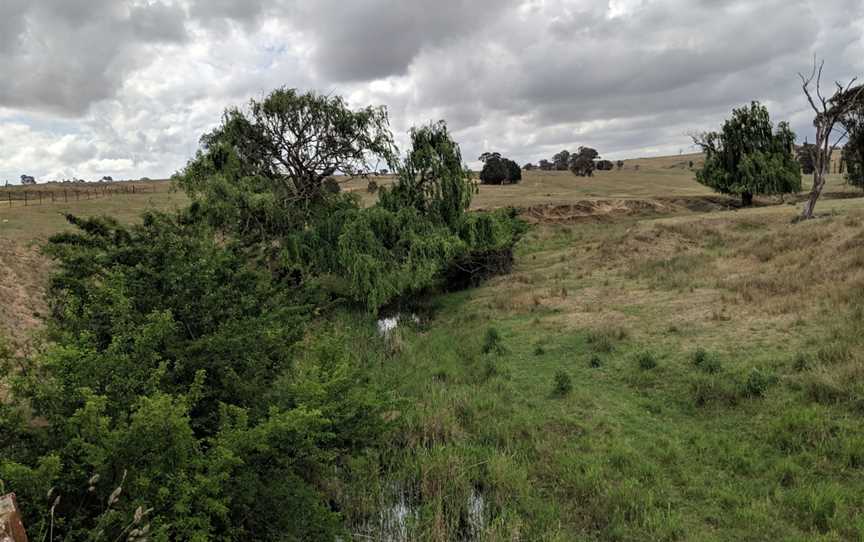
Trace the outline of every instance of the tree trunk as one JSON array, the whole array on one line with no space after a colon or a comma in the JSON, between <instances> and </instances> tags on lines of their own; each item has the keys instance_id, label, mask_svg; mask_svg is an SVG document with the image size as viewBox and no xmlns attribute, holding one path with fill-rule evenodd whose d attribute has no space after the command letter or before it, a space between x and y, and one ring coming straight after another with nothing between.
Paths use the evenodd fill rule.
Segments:
<instances>
[{"instance_id":1,"label":"tree trunk","mask_svg":"<svg viewBox=\"0 0 864 542\"><path fill-rule=\"evenodd\" d=\"M753 194L748 192L746 192L741 194L742 198L742 206L747 207L752 206L753 202Z\"/></svg>"},{"instance_id":2,"label":"tree trunk","mask_svg":"<svg viewBox=\"0 0 864 542\"><path fill-rule=\"evenodd\" d=\"M808 198L804 205L801 217L803 219L812 219L816 203L820 196L825 184L825 173L820 168L813 171L813 185Z\"/></svg>"}]
</instances>

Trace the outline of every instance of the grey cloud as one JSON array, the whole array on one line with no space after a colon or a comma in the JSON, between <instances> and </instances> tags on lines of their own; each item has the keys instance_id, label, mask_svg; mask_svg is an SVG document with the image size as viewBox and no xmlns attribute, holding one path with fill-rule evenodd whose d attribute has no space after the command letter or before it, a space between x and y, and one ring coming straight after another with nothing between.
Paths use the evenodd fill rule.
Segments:
<instances>
[{"instance_id":1,"label":"grey cloud","mask_svg":"<svg viewBox=\"0 0 864 542\"><path fill-rule=\"evenodd\" d=\"M0 78L0 112L11 111L16 123L32 114L29 132L22 132L17 159L6 159L0 149L0 176L30 159L36 148L71 132L67 124L43 120L79 116L82 132L45 172L130 162L151 177L168 175L190 156L201 133L213 126L225 106L239 104L284 84L345 95L356 105L387 104L400 141L407 126L446 118L469 161L485 150L500 150L525 163L564 149L589 144L610 158L689 148L686 131L716 128L733 108L756 98L768 104L775 120L789 119L801 139L810 135L812 118L803 100L796 72L809 69L812 55L826 58L826 78L845 79L864 71L864 3L857 0L647 0L626 3L632 7L611 17L610 3L591 0L442 0L434 3L417 0L183 0L156 2L133 0L0 0L0 63L13 77Z\"/></svg>"},{"instance_id":2,"label":"grey cloud","mask_svg":"<svg viewBox=\"0 0 864 542\"><path fill-rule=\"evenodd\" d=\"M160 43L181 43L186 37L184 22L185 12L177 5L167 5L159 2L143 4L126 1L104 0L37 0L22 5L13 0L8 5L5 0L1 11L9 10L11 16L0 18L0 35L6 36L0 48L0 63L6 72L0 80L0 107L48 111L63 115L81 115L93 102L113 96L133 69L148 61L146 45Z\"/></svg>"},{"instance_id":3,"label":"grey cloud","mask_svg":"<svg viewBox=\"0 0 864 542\"><path fill-rule=\"evenodd\" d=\"M425 48L438 46L443 43L457 43L470 48L471 41L508 12L516 2L508 0L440 0L434 3L384 0L359 0L348 2L337 0L322 0L301 4L296 22L299 28L311 28L309 35L316 40L315 56L317 68L323 77L335 81L366 81L404 73L414 58Z\"/></svg>"}]
</instances>

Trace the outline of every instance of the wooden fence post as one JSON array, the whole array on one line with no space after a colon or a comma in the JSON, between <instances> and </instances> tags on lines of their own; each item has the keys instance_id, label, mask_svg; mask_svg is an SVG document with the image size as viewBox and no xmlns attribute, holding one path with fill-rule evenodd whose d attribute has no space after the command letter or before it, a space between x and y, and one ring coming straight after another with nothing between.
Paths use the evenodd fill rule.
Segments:
<instances>
[{"instance_id":1,"label":"wooden fence post","mask_svg":"<svg viewBox=\"0 0 864 542\"><path fill-rule=\"evenodd\" d=\"M23 191L24 195L24 203L26 207L28 205L27 192L26 190Z\"/></svg>"},{"instance_id":2,"label":"wooden fence post","mask_svg":"<svg viewBox=\"0 0 864 542\"><path fill-rule=\"evenodd\" d=\"M21 515L13 492L5 495L0 496L0 540L14 542L27 542L28 538L21 519Z\"/></svg>"}]
</instances>

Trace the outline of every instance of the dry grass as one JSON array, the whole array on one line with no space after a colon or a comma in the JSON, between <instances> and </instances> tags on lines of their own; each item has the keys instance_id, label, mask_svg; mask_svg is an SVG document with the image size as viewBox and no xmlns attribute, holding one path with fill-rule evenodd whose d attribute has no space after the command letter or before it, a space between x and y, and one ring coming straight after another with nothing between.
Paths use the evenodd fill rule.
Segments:
<instances>
[{"instance_id":1,"label":"dry grass","mask_svg":"<svg viewBox=\"0 0 864 542\"><path fill-rule=\"evenodd\" d=\"M782 343L796 333L796 324L815 316L855 284L864 281L864 236L860 228L864 199L823 202L823 210L833 205L838 215L800 224L789 222L796 209L785 206L659 219L633 219L605 224L585 224L577 226L540 225L527 237L513 277L502 277L473 297L473 304L485 310L530 316L542 327L573 330L623 328L640 337L712 345L724 349L736 347L730 340ZM671 329L681 336L669 338Z\"/></svg>"}]
</instances>

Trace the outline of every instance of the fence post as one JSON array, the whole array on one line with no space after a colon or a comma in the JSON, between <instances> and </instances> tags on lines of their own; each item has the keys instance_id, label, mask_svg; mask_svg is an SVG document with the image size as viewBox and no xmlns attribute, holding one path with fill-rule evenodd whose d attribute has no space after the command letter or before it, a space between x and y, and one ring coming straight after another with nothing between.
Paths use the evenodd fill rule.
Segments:
<instances>
[{"instance_id":1,"label":"fence post","mask_svg":"<svg viewBox=\"0 0 864 542\"><path fill-rule=\"evenodd\" d=\"M9 192L7 192L9 204L10 208L12 205L12 195L10 190Z\"/></svg>"},{"instance_id":2,"label":"fence post","mask_svg":"<svg viewBox=\"0 0 864 542\"><path fill-rule=\"evenodd\" d=\"M64 187L64 200L67 204L68 202L68 194L66 189Z\"/></svg>"},{"instance_id":3,"label":"fence post","mask_svg":"<svg viewBox=\"0 0 864 542\"><path fill-rule=\"evenodd\" d=\"M26 190L23 191L24 195L24 203L26 207L28 205L27 192Z\"/></svg>"},{"instance_id":4,"label":"fence post","mask_svg":"<svg viewBox=\"0 0 864 542\"><path fill-rule=\"evenodd\" d=\"M39 203L41 206L42 202L42 190L38 191L39 197Z\"/></svg>"}]
</instances>

